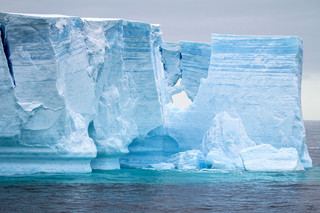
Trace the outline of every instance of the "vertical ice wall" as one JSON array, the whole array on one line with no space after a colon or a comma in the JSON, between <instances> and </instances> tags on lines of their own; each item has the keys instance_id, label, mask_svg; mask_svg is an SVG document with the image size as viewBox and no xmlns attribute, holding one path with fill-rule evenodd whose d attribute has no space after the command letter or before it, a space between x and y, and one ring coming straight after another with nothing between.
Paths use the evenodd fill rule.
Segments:
<instances>
[{"instance_id":1,"label":"vertical ice wall","mask_svg":"<svg viewBox=\"0 0 320 213\"><path fill-rule=\"evenodd\" d=\"M6 68L4 68L4 77L6 90L1 97L1 108L6 108L6 122L13 124L12 133L0 138L1 150L1 173L59 172L91 172L90 162L96 155L96 148L87 131L89 123L95 115L94 101L94 83L88 75L88 64L85 41L82 32L83 25L80 18L52 17L29 16L14 14L8 14L0 13L0 19L2 36L6 50L6 61L1 57L2 67L7 64L13 73L9 82ZM3 105L9 101L10 105ZM8 122L8 116L12 117ZM15 111L14 117L11 112Z\"/></svg>"},{"instance_id":2,"label":"vertical ice wall","mask_svg":"<svg viewBox=\"0 0 320 213\"><path fill-rule=\"evenodd\" d=\"M208 74L208 70L210 62L211 50L211 43L207 43L191 42L183 41L179 43L181 51L180 69L182 74L181 79L182 77L181 84L182 90L184 90L192 102L197 94L201 78L207 78Z\"/></svg>"},{"instance_id":3,"label":"vertical ice wall","mask_svg":"<svg viewBox=\"0 0 320 213\"><path fill-rule=\"evenodd\" d=\"M89 54L89 58L94 68L93 73L96 84L95 88L97 107L97 117L89 127L89 134L94 140L98 149L98 154L97 158L93 160L91 165L93 169L112 169L119 168L119 157L128 152L127 146L137 137L144 137L148 132L162 124L161 105L159 101L157 81L156 78L156 63L161 60L158 55L154 55L154 50L159 48L160 42L156 43L155 37L160 37L154 29L156 27L149 24L137 22L121 20L112 20L84 19L87 38L87 43Z\"/></svg>"},{"instance_id":4,"label":"vertical ice wall","mask_svg":"<svg viewBox=\"0 0 320 213\"><path fill-rule=\"evenodd\" d=\"M127 151L127 145L138 135L137 126L130 115L133 114L135 106L135 99L130 92L130 83L132 80L130 73L124 72L123 55L124 44L123 37L123 26L124 24L122 20L110 20L84 19L85 26L85 30L87 37L86 42L88 47L89 59L92 70L92 75L96 83L95 90L97 116L90 125L88 130L90 135L94 140L97 147L98 154L96 159L92 161L91 165L93 169L110 169L119 167L119 156Z\"/></svg>"},{"instance_id":5,"label":"vertical ice wall","mask_svg":"<svg viewBox=\"0 0 320 213\"><path fill-rule=\"evenodd\" d=\"M181 73L180 64L181 57L180 46L178 43L163 42L160 47L161 57L163 66L164 80L163 78L164 83L164 87L166 91L166 98L164 104L172 103L172 95L173 95L181 91L180 87L176 87L175 85L182 75Z\"/></svg>"},{"instance_id":6,"label":"vertical ice wall","mask_svg":"<svg viewBox=\"0 0 320 213\"><path fill-rule=\"evenodd\" d=\"M20 133L21 118L19 117L19 113L20 109L15 96L14 85L13 78L10 73L7 59L4 50L4 46L1 39L0 44L0 95L0 103L1 101L0 110L0 138L2 138L2 144L6 144L9 146L12 142L14 145L17 139ZM3 37L0 30L0 35Z\"/></svg>"},{"instance_id":7,"label":"vertical ice wall","mask_svg":"<svg viewBox=\"0 0 320 213\"><path fill-rule=\"evenodd\" d=\"M1 146L10 145L9 150L14 154L20 151L19 158L24 158L27 165L20 167L15 164L16 172L32 171L90 171L89 161L96 156L96 146L98 150L98 156L90 165L95 169L110 169L119 168L119 156L128 152L127 147L135 138L142 138L150 131L162 125L163 118L161 101L165 94L161 92L163 73L156 71L162 68L159 46L162 42L159 27L145 23L115 19L83 19L75 17L8 14L2 13L0 17L4 43L1 48L6 47L6 51L2 50L1 57L1 89L6 92L0 98L9 100L8 105L1 104L1 110L6 112L2 115L1 132ZM16 161L12 154L4 154L3 148L2 173L12 165L11 161ZM41 164L36 161L35 154L42 155L43 160ZM44 164L55 161L59 164L51 167ZM70 163L65 163L62 159L76 159ZM10 110L5 109L10 104Z\"/></svg>"},{"instance_id":8,"label":"vertical ice wall","mask_svg":"<svg viewBox=\"0 0 320 213\"><path fill-rule=\"evenodd\" d=\"M302 64L302 42L300 38L296 37L274 36L240 36L212 35L212 57L209 72L210 78L214 79L213 83L212 92L214 89L216 111L235 111L241 119L249 137L257 144L269 144L276 148L291 147L295 148L298 152L304 167L310 167L311 163L305 142L305 131L302 116L300 90L301 86Z\"/></svg>"},{"instance_id":9,"label":"vertical ice wall","mask_svg":"<svg viewBox=\"0 0 320 213\"><path fill-rule=\"evenodd\" d=\"M158 25L151 25L151 28L147 27L145 35L149 35L150 37L146 39L150 46L140 45L144 47L143 53L134 53L143 57L146 63L137 67L145 71L137 76L140 84L137 89L142 88L139 93L144 95L138 100L137 104L143 104L143 108L138 107L134 113L135 115L139 115L139 120L146 126L148 131L139 132L139 134L128 147L128 154L120 158L120 163L122 167L144 167L154 163L164 162L169 156L178 151L178 144L163 131L163 122L166 116L165 109L165 104L168 99L167 81L166 80L160 53L159 48L162 42L161 33L160 29ZM143 41L140 37L139 41ZM138 43L140 42L136 41L134 42ZM137 124L139 126L138 121Z\"/></svg>"},{"instance_id":10,"label":"vertical ice wall","mask_svg":"<svg viewBox=\"0 0 320 213\"><path fill-rule=\"evenodd\" d=\"M208 78L201 81L198 93L193 102L186 110L177 111L172 108L171 119L168 125L168 133L175 138L183 149L202 149L200 142L216 116L222 113L227 113L232 118L239 118L242 123L248 137L257 144L269 144L276 148L293 147L298 151L301 161L305 168L310 167L311 163L305 144L305 134L301 110L300 87L301 83L302 49L301 41L298 37L256 36L239 36L213 35L211 59ZM212 141L208 143L228 143L228 141ZM220 134L231 134L233 133L221 131Z\"/></svg>"}]
</instances>

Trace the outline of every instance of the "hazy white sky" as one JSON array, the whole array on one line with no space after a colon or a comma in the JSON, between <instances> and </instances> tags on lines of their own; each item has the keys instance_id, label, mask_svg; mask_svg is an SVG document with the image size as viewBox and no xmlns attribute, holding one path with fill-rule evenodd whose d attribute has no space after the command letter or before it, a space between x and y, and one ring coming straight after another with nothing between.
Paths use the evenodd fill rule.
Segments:
<instances>
[{"instance_id":1,"label":"hazy white sky","mask_svg":"<svg viewBox=\"0 0 320 213\"><path fill-rule=\"evenodd\" d=\"M87 17L116 18L123 18L154 23L162 25L163 36L164 40L175 42L182 40L186 40L210 42L210 33L229 34L275 35L298 35L304 40L304 56L302 94L302 104L304 115L304 119L311 120L320 120L320 8L320 0L175 0L100 0L6 0L0 0L0 10L4 12L59 14Z\"/></svg>"}]
</instances>

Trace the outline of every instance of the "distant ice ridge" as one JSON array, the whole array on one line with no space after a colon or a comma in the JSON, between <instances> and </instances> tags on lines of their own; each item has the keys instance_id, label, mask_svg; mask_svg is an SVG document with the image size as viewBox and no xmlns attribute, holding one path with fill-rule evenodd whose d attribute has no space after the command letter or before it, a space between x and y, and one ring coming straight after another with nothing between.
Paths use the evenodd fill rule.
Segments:
<instances>
[{"instance_id":1,"label":"distant ice ridge","mask_svg":"<svg viewBox=\"0 0 320 213\"><path fill-rule=\"evenodd\" d=\"M123 167L161 169L237 169L257 171L292 171L310 168L312 164L305 142L305 132L302 118L300 98L302 66L302 41L296 37L266 36L247 36L213 35L211 44L194 42L167 43L162 41L160 27L156 25L119 19L102 19L71 17L57 15L51 16L0 13L1 42L0 49L0 174L23 174L41 172L89 172L93 169L108 170ZM184 92L192 102L189 107L181 109L173 104L172 96Z\"/></svg>"}]
</instances>

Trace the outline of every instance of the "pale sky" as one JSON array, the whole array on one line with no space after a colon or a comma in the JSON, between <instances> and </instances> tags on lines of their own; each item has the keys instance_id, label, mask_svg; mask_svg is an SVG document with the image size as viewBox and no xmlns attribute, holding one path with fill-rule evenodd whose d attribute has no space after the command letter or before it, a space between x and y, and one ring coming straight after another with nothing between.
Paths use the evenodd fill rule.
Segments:
<instances>
[{"instance_id":1,"label":"pale sky","mask_svg":"<svg viewBox=\"0 0 320 213\"><path fill-rule=\"evenodd\" d=\"M303 39L304 49L303 81L302 86L302 105L305 120L320 120L320 8L320 0L175 0L90 0L0 0L0 11L7 12L51 14L59 14L86 17L115 18L123 18L162 25L163 36L164 40L174 42L185 40L205 42L210 42L210 33L227 34L266 35L295 35L299 36Z\"/></svg>"}]
</instances>

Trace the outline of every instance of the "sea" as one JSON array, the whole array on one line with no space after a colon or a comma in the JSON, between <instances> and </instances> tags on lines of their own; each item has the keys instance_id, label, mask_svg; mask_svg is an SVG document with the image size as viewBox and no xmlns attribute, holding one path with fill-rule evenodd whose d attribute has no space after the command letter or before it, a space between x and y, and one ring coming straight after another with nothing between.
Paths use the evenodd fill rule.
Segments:
<instances>
[{"instance_id":1,"label":"sea","mask_svg":"<svg viewBox=\"0 0 320 213\"><path fill-rule=\"evenodd\" d=\"M314 165L310 170L295 172L262 172L205 170L197 171L165 171L126 169L103 172L98 171L86 174L38 174L23 176L0 177L0 212L124 212L228 212L320 212L320 121L305 121L308 148Z\"/></svg>"}]
</instances>

